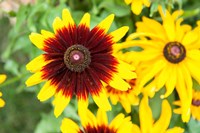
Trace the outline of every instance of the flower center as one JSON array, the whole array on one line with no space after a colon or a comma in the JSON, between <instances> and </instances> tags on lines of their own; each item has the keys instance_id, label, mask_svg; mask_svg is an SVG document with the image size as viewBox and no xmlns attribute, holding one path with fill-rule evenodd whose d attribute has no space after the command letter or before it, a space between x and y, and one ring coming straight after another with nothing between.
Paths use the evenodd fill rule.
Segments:
<instances>
[{"instance_id":1,"label":"flower center","mask_svg":"<svg viewBox=\"0 0 200 133\"><path fill-rule=\"evenodd\" d=\"M90 53L88 50L88 49L81 45L77 44L75 45L73 45L66 50L64 54L64 62L68 69L70 69L72 71L77 72L81 72L85 70L85 68L87 68L91 62L91 58Z\"/></svg>"},{"instance_id":2,"label":"flower center","mask_svg":"<svg viewBox=\"0 0 200 133\"><path fill-rule=\"evenodd\" d=\"M166 44L163 51L164 56L169 62L174 63L178 63L182 61L186 56L186 50L185 48L181 43L177 42L170 42Z\"/></svg>"},{"instance_id":3,"label":"flower center","mask_svg":"<svg viewBox=\"0 0 200 133\"><path fill-rule=\"evenodd\" d=\"M200 106L200 100L197 100L193 99L192 101L192 105L196 106Z\"/></svg>"}]
</instances>

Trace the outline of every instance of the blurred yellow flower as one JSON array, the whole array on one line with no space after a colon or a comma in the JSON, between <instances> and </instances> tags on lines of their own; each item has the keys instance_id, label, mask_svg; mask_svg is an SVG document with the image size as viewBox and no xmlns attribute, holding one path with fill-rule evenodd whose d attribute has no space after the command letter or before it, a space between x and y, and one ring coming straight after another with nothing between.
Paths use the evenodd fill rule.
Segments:
<instances>
[{"instance_id":1,"label":"blurred yellow flower","mask_svg":"<svg viewBox=\"0 0 200 133\"><path fill-rule=\"evenodd\" d=\"M140 127L139 127L135 124L133 124L132 131L132 133L183 133L184 131L185 130L179 127L175 127L168 129L172 115L172 113L170 105L167 100L163 100L162 105L161 113L159 118L156 122L153 118L152 111L150 107L149 106L149 101L147 96L144 96L141 101L140 105L139 106L139 113Z\"/></svg>"},{"instance_id":2,"label":"blurred yellow flower","mask_svg":"<svg viewBox=\"0 0 200 133\"><path fill-rule=\"evenodd\" d=\"M151 0L124 0L127 5L131 4L131 9L134 14L139 15L141 12L143 8L143 5L147 7L150 7L151 2L149 1Z\"/></svg>"},{"instance_id":3,"label":"blurred yellow flower","mask_svg":"<svg viewBox=\"0 0 200 133\"><path fill-rule=\"evenodd\" d=\"M193 89L193 94L192 103L190 108L192 117L197 120L200 121L200 91L198 90ZM180 101L175 101L174 104L178 106L181 106L173 111L176 112L174 113L181 114L182 110L181 103ZM188 113L190 113L189 111Z\"/></svg>"},{"instance_id":4,"label":"blurred yellow flower","mask_svg":"<svg viewBox=\"0 0 200 133\"><path fill-rule=\"evenodd\" d=\"M135 59L140 61L139 66L140 75L138 76L139 82L139 88L143 88L150 80L154 87L153 91L157 91L165 86L166 90L165 94L160 96L162 98L166 98L172 93L175 88L178 93L182 106L182 119L184 122L188 122L190 117L190 107L192 99L192 88L193 84L192 79L193 78L200 83L200 73L199 69L200 65L200 39L199 28L197 27L191 31L191 26L184 24L180 24L183 20L180 16L184 12L181 10L175 11L174 13L170 14L167 10L164 12L160 5L158 9L163 21L163 24L161 24L155 20L143 17L143 21L136 23L137 28L137 32L132 34L128 37L126 42L121 45L120 44L121 48L128 48L134 46L139 46L144 49L136 54L137 58ZM137 38L141 38L138 40L132 40Z\"/></svg>"},{"instance_id":5,"label":"blurred yellow flower","mask_svg":"<svg viewBox=\"0 0 200 133\"><path fill-rule=\"evenodd\" d=\"M5 103L6 102L2 99L1 98L2 94L3 95L1 91L0 93L0 107L4 107ZM0 84L4 82L6 79L6 75L2 74L0 74Z\"/></svg>"},{"instance_id":6,"label":"blurred yellow flower","mask_svg":"<svg viewBox=\"0 0 200 133\"><path fill-rule=\"evenodd\" d=\"M79 114L83 128L80 128L75 122L70 119L66 118L63 119L62 124L60 128L61 128L62 133L131 133L132 124L131 119L130 117L125 117L124 114L121 113L116 116L110 123L109 125L108 120L106 112L100 109L98 109L96 118L93 114L93 113L88 110L84 111L80 110Z\"/></svg>"}]
</instances>

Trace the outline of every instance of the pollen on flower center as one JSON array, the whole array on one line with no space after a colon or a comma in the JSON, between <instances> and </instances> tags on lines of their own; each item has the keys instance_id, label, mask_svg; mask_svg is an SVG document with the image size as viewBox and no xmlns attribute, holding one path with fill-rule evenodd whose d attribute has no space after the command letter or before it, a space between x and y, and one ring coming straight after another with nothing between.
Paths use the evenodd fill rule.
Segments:
<instances>
[{"instance_id":1,"label":"pollen on flower center","mask_svg":"<svg viewBox=\"0 0 200 133\"><path fill-rule=\"evenodd\" d=\"M185 48L181 43L177 42L170 42L166 44L163 51L164 56L169 62L174 63L178 63L182 61L186 56L186 50Z\"/></svg>"},{"instance_id":2,"label":"pollen on flower center","mask_svg":"<svg viewBox=\"0 0 200 133\"><path fill-rule=\"evenodd\" d=\"M81 72L86 68L88 67L91 61L90 52L89 53L88 49L81 45L77 44L78 45L73 45L67 49L64 55L64 62L68 69L70 69L72 71L77 72Z\"/></svg>"}]
</instances>

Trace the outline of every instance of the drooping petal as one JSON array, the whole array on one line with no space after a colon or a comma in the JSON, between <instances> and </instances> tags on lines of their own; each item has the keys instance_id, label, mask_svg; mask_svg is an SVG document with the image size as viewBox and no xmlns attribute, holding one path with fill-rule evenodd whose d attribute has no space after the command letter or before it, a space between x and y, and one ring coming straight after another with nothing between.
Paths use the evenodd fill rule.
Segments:
<instances>
[{"instance_id":1,"label":"drooping petal","mask_svg":"<svg viewBox=\"0 0 200 133\"><path fill-rule=\"evenodd\" d=\"M97 119L98 125L108 125L108 120L106 112L100 109L98 109L97 114Z\"/></svg>"},{"instance_id":2,"label":"drooping petal","mask_svg":"<svg viewBox=\"0 0 200 133\"><path fill-rule=\"evenodd\" d=\"M136 14L137 15L139 15L141 13L142 9L142 1L140 0L133 0L131 6L131 8L132 12Z\"/></svg>"},{"instance_id":3,"label":"drooping petal","mask_svg":"<svg viewBox=\"0 0 200 133\"><path fill-rule=\"evenodd\" d=\"M166 131L170 123L171 118L172 114L171 108L170 105L167 100L163 100L162 104L162 108L160 117L159 118L155 123L153 126L153 128L152 132L155 133L161 133Z\"/></svg>"},{"instance_id":4,"label":"drooping petal","mask_svg":"<svg viewBox=\"0 0 200 133\"><path fill-rule=\"evenodd\" d=\"M40 71L38 72L37 72L27 79L26 84L28 86L32 86L42 82L46 79L43 78L43 75L44 73Z\"/></svg>"}]
</instances>

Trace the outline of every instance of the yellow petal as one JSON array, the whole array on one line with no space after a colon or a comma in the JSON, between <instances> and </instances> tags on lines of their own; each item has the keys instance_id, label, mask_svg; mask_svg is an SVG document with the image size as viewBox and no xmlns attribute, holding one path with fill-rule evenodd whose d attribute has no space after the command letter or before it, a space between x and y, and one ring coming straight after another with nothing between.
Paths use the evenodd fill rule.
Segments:
<instances>
[{"instance_id":1,"label":"yellow petal","mask_svg":"<svg viewBox=\"0 0 200 133\"><path fill-rule=\"evenodd\" d=\"M193 42L194 44L197 40L198 42L199 36L196 32L190 31L191 32L187 32L184 37L182 41L182 44L187 46L190 47L190 46L187 45L192 45L193 44L194 46Z\"/></svg>"},{"instance_id":2,"label":"yellow petal","mask_svg":"<svg viewBox=\"0 0 200 133\"><path fill-rule=\"evenodd\" d=\"M54 115L57 117L60 116L60 115L64 110L70 101L71 99L68 95L68 97L62 94L64 93L60 91L61 92L58 92L55 96L55 100L54 98L53 104L55 107L54 111Z\"/></svg>"},{"instance_id":3,"label":"yellow petal","mask_svg":"<svg viewBox=\"0 0 200 133\"><path fill-rule=\"evenodd\" d=\"M63 21L58 17L57 16L54 20L53 25L54 33L56 33L64 27Z\"/></svg>"},{"instance_id":4,"label":"yellow petal","mask_svg":"<svg viewBox=\"0 0 200 133\"><path fill-rule=\"evenodd\" d=\"M124 0L127 5L131 3L133 1L131 0Z\"/></svg>"},{"instance_id":5,"label":"yellow petal","mask_svg":"<svg viewBox=\"0 0 200 133\"><path fill-rule=\"evenodd\" d=\"M177 69L176 68L178 67L177 64L174 64L171 66L172 67L167 69L171 69L171 73L169 73L173 75L169 76L171 77L167 79L166 84L166 91L164 95L161 95L161 98L165 98L169 96L173 91L176 85L177 79L177 77L179 77L179 75L177 75L176 71Z\"/></svg>"},{"instance_id":6,"label":"yellow petal","mask_svg":"<svg viewBox=\"0 0 200 133\"><path fill-rule=\"evenodd\" d=\"M128 26L124 26L114 31L109 34L110 35L114 38L111 39L115 42L118 42L123 36L124 38L124 36L127 32L129 28Z\"/></svg>"},{"instance_id":7,"label":"yellow petal","mask_svg":"<svg viewBox=\"0 0 200 133\"><path fill-rule=\"evenodd\" d=\"M110 86L118 90L125 91L129 89L127 88L131 88L131 86L119 76L116 74L111 75L113 76L111 81L109 83Z\"/></svg>"},{"instance_id":8,"label":"yellow petal","mask_svg":"<svg viewBox=\"0 0 200 133\"><path fill-rule=\"evenodd\" d=\"M40 101L46 101L47 100L54 95L57 88L56 86L51 84L51 81L47 81L40 91L38 95L39 96L37 96Z\"/></svg>"},{"instance_id":9,"label":"yellow petal","mask_svg":"<svg viewBox=\"0 0 200 133\"><path fill-rule=\"evenodd\" d=\"M139 15L141 12L143 7L142 6L142 1L140 0L133 0L132 4L131 5L131 9L134 14Z\"/></svg>"},{"instance_id":10,"label":"yellow petal","mask_svg":"<svg viewBox=\"0 0 200 133\"><path fill-rule=\"evenodd\" d=\"M82 19L83 20L81 20L79 25L84 25L89 28L90 26L90 14L89 13L85 13Z\"/></svg>"},{"instance_id":11,"label":"yellow petal","mask_svg":"<svg viewBox=\"0 0 200 133\"><path fill-rule=\"evenodd\" d=\"M106 95L106 93L104 89L103 88L101 92L98 92L100 93L96 95L92 95L93 99L99 108L100 108L105 111L111 110L111 106Z\"/></svg>"},{"instance_id":12,"label":"yellow petal","mask_svg":"<svg viewBox=\"0 0 200 133\"><path fill-rule=\"evenodd\" d=\"M153 131L151 132L156 133L162 133L166 131L170 123L170 118L171 120L172 113L170 105L167 100L163 100L162 105L162 109L160 117L155 123L153 126Z\"/></svg>"},{"instance_id":13,"label":"yellow petal","mask_svg":"<svg viewBox=\"0 0 200 133\"><path fill-rule=\"evenodd\" d=\"M132 129L132 133L141 133L140 128L135 124L133 124Z\"/></svg>"},{"instance_id":14,"label":"yellow petal","mask_svg":"<svg viewBox=\"0 0 200 133\"><path fill-rule=\"evenodd\" d=\"M80 132L80 128L79 127L75 122L70 119L66 118L65 117L62 121L61 127L60 128L62 133L79 133Z\"/></svg>"},{"instance_id":15,"label":"yellow petal","mask_svg":"<svg viewBox=\"0 0 200 133\"><path fill-rule=\"evenodd\" d=\"M0 108L5 106L5 101L4 100L0 98Z\"/></svg>"},{"instance_id":16,"label":"yellow petal","mask_svg":"<svg viewBox=\"0 0 200 133\"><path fill-rule=\"evenodd\" d=\"M96 26L99 27L99 28L104 30L104 31L106 34L109 29L114 19L114 14L112 14L107 17Z\"/></svg>"},{"instance_id":17,"label":"yellow petal","mask_svg":"<svg viewBox=\"0 0 200 133\"><path fill-rule=\"evenodd\" d=\"M123 116L125 115L121 113L117 115L111 122L109 126L112 130L112 127L114 129L118 129L119 127L122 123L125 116Z\"/></svg>"},{"instance_id":18,"label":"yellow petal","mask_svg":"<svg viewBox=\"0 0 200 133\"><path fill-rule=\"evenodd\" d=\"M98 125L107 125L108 124L108 120L106 112L102 110L99 108L97 112L97 119Z\"/></svg>"},{"instance_id":19,"label":"yellow petal","mask_svg":"<svg viewBox=\"0 0 200 133\"><path fill-rule=\"evenodd\" d=\"M117 67L119 76L123 78L124 79L133 79L137 77L136 73L132 71L129 69L127 69L129 68L125 66L129 66L130 69L132 67L128 65L130 64L128 64L124 62L120 62L118 66Z\"/></svg>"},{"instance_id":20,"label":"yellow petal","mask_svg":"<svg viewBox=\"0 0 200 133\"><path fill-rule=\"evenodd\" d=\"M75 24L73 19L68 9L63 9L62 14L62 18L64 23L68 28L69 23L71 25L74 25Z\"/></svg>"},{"instance_id":21,"label":"yellow petal","mask_svg":"<svg viewBox=\"0 0 200 133\"><path fill-rule=\"evenodd\" d=\"M4 82L6 80L7 76L3 74L0 74L0 84Z\"/></svg>"},{"instance_id":22,"label":"yellow petal","mask_svg":"<svg viewBox=\"0 0 200 133\"><path fill-rule=\"evenodd\" d=\"M183 129L179 127L175 127L171 129L169 129L166 131L164 132L167 133L184 133L184 129Z\"/></svg>"},{"instance_id":23,"label":"yellow petal","mask_svg":"<svg viewBox=\"0 0 200 133\"><path fill-rule=\"evenodd\" d=\"M143 4L148 7L149 7L151 3L150 4L150 0L143 0Z\"/></svg>"},{"instance_id":24,"label":"yellow petal","mask_svg":"<svg viewBox=\"0 0 200 133\"><path fill-rule=\"evenodd\" d=\"M156 82L156 88L160 89L161 88L166 84L166 82L168 79L170 75L171 70L170 72L171 69L168 68L171 68L167 66L164 68L163 69L155 78ZM161 79L163 80L160 80Z\"/></svg>"},{"instance_id":25,"label":"yellow petal","mask_svg":"<svg viewBox=\"0 0 200 133\"><path fill-rule=\"evenodd\" d=\"M44 66L50 62L51 61L45 61L45 59L44 55L41 55L35 58L30 62L26 65L26 69L30 71L31 72L36 72L41 70L43 66Z\"/></svg>"},{"instance_id":26,"label":"yellow petal","mask_svg":"<svg viewBox=\"0 0 200 133\"><path fill-rule=\"evenodd\" d=\"M165 12L163 10L161 6L158 6L158 10L161 15L161 16L163 20L163 26L165 30L168 37L169 41L174 41L175 39L175 35L176 37L175 32L175 24L174 19L171 15L166 9Z\"/></svg>"},{"instance_id":27,"label":"yellow petal","mask_svg":"<svg viewBox=\"0 0 200 133\"><path fill-rule=\"evenodd\" d=\"M42 78L43 74L44 73L40 71L38 72L37 72L27 79L26 84L28 87L31 86L35 85L44 81L45 79Z\"/></svg>"},{"instance_id":28,"label":"yellow petal","mask_svg":"<svg viewBox=\"0 0 200 133\"><path fill-rule=\"evenodd\" d=\"M130 120L131 118L130 117L126 117L123 121L123 125L122 123L117 131L117 133L131 133L132 129L132 122Z\"/></svg>"},{"instance_id":29,"label":"yellow petal","mask_svg":"<svg viewBox=\"0 0 200 133\"><path fill-rule=\"evenodd\" d=\"M44 49L45 45L45 41L44 43L45 39L44 36L40 34L36 33L31 33L29 36L29 38L34 45L38 48L40 49Z\"/></svg>"},{"instance_id":30,"label":"yellow petal","mask_svg":"<svg viewBox=\"0 0 200 133\"><path fill-rule=\"evenodd\" d=\"M97 120L95 116L94 116L92 112L87 109L88 110L83 110L80 108L79 107L78 111L81 121L82 126L85 128L89 125L92 127L96 127L97 125Z\"/></svg>"},{"instance_id":31,"label":"yellow petal","mask_svg":"<svg viewBox=\"0 0 200 133\"><path fill-rule=\"evenodd\" d=\"M45 39L51 38L55 38L55 35L51 32L45 30L41 30L41 33Z\"/></svg>"},{"instance_id":32,"label":"yellow petal","mask_svg":"<svg viewBox=\"0 0 200 133\"><path fill-rule=\"evenodd\" d=\"M149 66L148 73L146 68L146 71L143 72L147 72L144 76L143 74L143 78L142 78L140 83L139 86L140 84L139 88L141 88L148 82L156 75L158 74L156 73L158 73L165 67L166 63L165 61L161 59L161 60L156 61L151 68Z\"/></svg>"},{"instance_id":33,"label":"yellow petal","mask_svg":"<svg viewBox=\"0 0 200 133\"><path fill-rule=\"evenodd\" d=\"M143 133L147 133L151 131L152 130L153 122L153 118L151 108L149 107L148 98L147 96L144 96L141 101L139 108L139 114L140 122L141 132Z\"/></svg>"}]
</instances>

